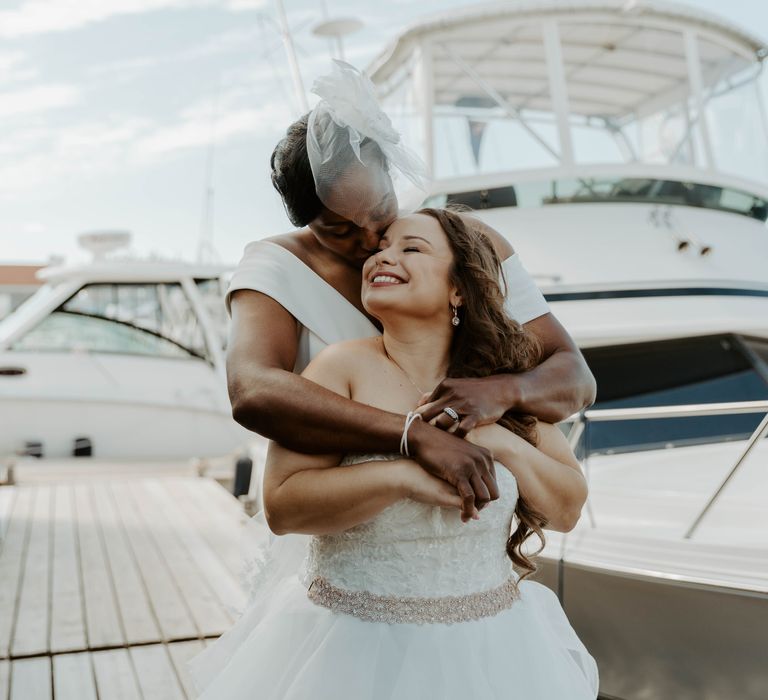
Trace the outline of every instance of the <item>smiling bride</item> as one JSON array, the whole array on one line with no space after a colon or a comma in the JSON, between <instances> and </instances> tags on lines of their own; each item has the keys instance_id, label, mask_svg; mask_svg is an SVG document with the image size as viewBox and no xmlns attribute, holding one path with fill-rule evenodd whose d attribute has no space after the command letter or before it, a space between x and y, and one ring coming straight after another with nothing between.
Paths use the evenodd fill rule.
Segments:
<instances>
[{"instance_id":1,"label":"smiling bride","mask_svg":"<svg viewBox=\"0 0 768 700\"><path fill-rule=\"evenodd\" d=\"M566 532L575 526L588 493L582 471L560 430L531 416L507 412L497 423L474 429L467 438L491 452L495 460L500 498L462 518L462 500L453 486L429 474L408 457L408 431L420 415L416 409L420 397L447 377L483 377L492 373L525 371L541 360L536 338L505 314L500 262L489 240L452 211L427 209L393 222L363 269L362 299L366 311L381 322L384 335L338 343L323 350L304 371L304 376L346 398L393 413L407 414L399 455L308 455L271 444L264 482L266 519L275 534L302 533L312 535L303 574L284 579L259 615L245 615L236 625L240 630L218 641L220 667L209 669L201 697L210 700L397 700L594 699L598 689L597 666L574 632L552 591L525 578L535 570L535 558L524 544L531 534L544 539L544 528Z\"/></svg>"}]
</instances>

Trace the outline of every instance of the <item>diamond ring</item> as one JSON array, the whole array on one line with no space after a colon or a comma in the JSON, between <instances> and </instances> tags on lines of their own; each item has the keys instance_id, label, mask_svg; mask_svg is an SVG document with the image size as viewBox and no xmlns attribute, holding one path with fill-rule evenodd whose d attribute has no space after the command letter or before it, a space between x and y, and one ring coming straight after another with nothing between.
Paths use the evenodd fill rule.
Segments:
<instances>
[{"instance_id":1,"label":"diamond ring","mask_svg":"<svg viewBox=\"0 0 768 700\"><path fill-rule=\"evenodd\" d=\"M444 407L442 412L446 414L455 422L459 422L460 420L459 414L451 407Z\"/></svg>"}]
</instances>

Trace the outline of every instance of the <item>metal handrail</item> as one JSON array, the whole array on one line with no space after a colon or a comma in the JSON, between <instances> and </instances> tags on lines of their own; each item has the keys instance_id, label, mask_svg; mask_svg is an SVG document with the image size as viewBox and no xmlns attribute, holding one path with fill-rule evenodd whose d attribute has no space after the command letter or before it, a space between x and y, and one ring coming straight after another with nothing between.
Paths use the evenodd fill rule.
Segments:
<instances>
[{"instance_id":1,"label":"metal handrail","mask_svg":"<svg viewBox=\"0 0 768 700\"><path fill-rule=\"evenodd\" d=\"M582 439L586 438L588 433L588 424L592 422L609 422L633 420L758 413L767 412L748 440L744 449L739 455L732 468L694 520L684 535L684 539L690 539L706 515L723 492L725 487L760 441L768 435L768 401L746 401L744 402L724 402L718 403L618 409L592 409L584 411L571 417L565 422L573 422L568 437L569 443L574 450ZM596 526L589 499L587 503L592 527ZM587 451L585 455L585 464L589 456Z\"/></svg>"},{"instance_id":2,"label":"metal handrail","mask_svg":"<svg viewBox=\"0 0 768 700\"><path fill-rule=\"evenodd\" d=\"M768 401L760 401L730 402L630 408L614 409L589 409L575 417L577 421L583 416L588 422L603 422L610 421L703 416L768 412Z\"/></svg>"},{"instance_id":3,"label":"metal handrail","mask_svg":"<svg viewBox=\"0 0 768 700\"><path fill-rule=\"evenodd\" d=\"M685 534L683 539L690 539L698 526L723 491L726 485L757 444L768 434L768 414L766 414L750 438L747 445L726 477L704 507L697 516Z\"/></svg>"}]
</instances>

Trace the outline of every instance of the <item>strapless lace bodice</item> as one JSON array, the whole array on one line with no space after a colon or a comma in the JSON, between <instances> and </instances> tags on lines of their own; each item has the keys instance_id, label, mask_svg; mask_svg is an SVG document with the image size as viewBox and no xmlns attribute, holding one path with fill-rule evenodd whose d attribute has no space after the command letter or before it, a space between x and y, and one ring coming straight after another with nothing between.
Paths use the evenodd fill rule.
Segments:
<instances>
[{"instance_id":1,"label":"strapless lace bodice","mask_svg":"<svg viewBox=\"0 0 768 700\"><path fill-rule=\"evenodd\" d=\"M364 591L386 596L461 596L500 586L510 579L511 565L505 550L518 493L515 477L504 467L497 463L497 476L501 496L481 511L479 520L462 524L458 510L428 506L409 500L403 500L387 508L372 520L339 534L311 537L306 572L308 581L319 577L340 588L350 591ZM342 464L351 464L380 459L393 459L399 456L355 455L345 459Z\"/></svg>"}]
</instances>

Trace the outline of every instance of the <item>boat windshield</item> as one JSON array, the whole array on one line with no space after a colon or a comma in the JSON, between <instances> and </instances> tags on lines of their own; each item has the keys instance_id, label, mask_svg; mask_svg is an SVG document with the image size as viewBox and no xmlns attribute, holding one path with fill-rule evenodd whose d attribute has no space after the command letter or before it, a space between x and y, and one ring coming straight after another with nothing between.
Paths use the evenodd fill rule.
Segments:
<instances>
[{"instance_id":1,"label":"boat windshield","mask_svg":"<svg viewBox=\"0 0 768 700\"><path fill-rule=\"evenodd\" d=\"M631 202L689 206L740 214L764 222L768 219L768 201L743 190L694 182L665 179L630 177L583 177L553 179L536 182L527 182L502 187L443 193L432 196L426 201L425 206L441 207L447 204L461 204L477 210L505 207L536 207L553 204Z\"/></svg>"},{"instance_id":2,"label":"boat windshield","mask_svg":"<svg viewBox=\"0 0 768 700\"><path fill-rule=\"evenodd\" d=\"M584 355L597 380L598 394L594 409L632 408L729 402L763 401L768 399L768 339L752 338L735 335L715 335L608 347L583 349ZM586 448L587 454L609 454L747 439L762 418L761 414L730 414L724 415L597 422L589 424Z\"/></svg>"},{"instance_id":3,"label":"boat windshield","mask_svg":"<svg viewBox=\"0 0 768 700\"><path fill-rule=\"evenodd\" d=\"M200 358L210 360L200 322L180 283L141 283L101 284L87 284L11 346L11 350L22 351L49 352L75 351L125 354L172 358Z\"/></svg>"},{"instance_id":4,"label":"boat windshield","mask_svg":"<svg viewBox=\"0 0 768 700\"><path fill-rule=\"evenodd\" d=\"M0 347L2 347L5 339L9 338L14 334L32 317L36 315L43 309L51 303L51 299L55 297L59 292L59 285L55 284L46 284L41 287L31 296L22 303L15 311L0 321Z\"/></svg>"}]
</instances>

